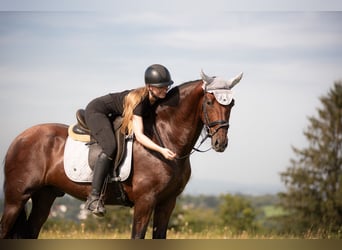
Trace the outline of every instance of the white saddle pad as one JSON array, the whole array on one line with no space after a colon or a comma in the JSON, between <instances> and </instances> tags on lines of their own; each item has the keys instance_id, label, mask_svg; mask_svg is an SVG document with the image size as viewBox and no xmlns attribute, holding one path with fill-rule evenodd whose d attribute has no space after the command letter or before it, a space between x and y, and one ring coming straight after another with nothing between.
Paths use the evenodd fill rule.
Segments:
<instances>
[{"instance_id":1,"label":"white saddle pad","mask_svg":"<svg viewBox=\"0 0 342 250\"><path fill-rule=\"evenodd\" d=\"M93 176L93 172L88 163L89 146L84 142L77 141L69 137L68 136L66 143L64 153L64 169L67 177L73 181L78 182L92 182ZM126 144L127 149L125 157L123 161L119 167L119 176L121 181L125 181L129 177L131 169L133 139L127 139Z\"/></svg>"}]
</instances>

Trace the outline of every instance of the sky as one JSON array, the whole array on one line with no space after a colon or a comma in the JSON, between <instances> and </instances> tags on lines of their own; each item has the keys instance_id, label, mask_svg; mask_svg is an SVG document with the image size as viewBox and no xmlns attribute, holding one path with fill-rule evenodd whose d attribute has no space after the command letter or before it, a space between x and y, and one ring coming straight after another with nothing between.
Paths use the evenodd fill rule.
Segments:
<instances>
[{"instance_id":1,"label":"sky","mask_svg":"<svg viewBox=\"0 0 342 250\"><path fill-rule=\"evenodd\" d=\"M1 1L0 22L0 156L1 163L12 140L26 128L40 123L53 122L69 124L75 123L75 111L84 107L94 98L108 93L144 86L144 70L153 63L160 63L168 68L176 85L200 78L201 68L207 75L214 75L229 79L241 72L245 74L234 90L235 105L231 114L229 134L229 146L223 154L212 151L205 153L195 153L191 156L192 176L184 193L193 194L245 193L250 194L276 193L285 189L279 174L290 166L290 159L295 157L291 147L304 148L307 144L303 132L308 125L308 117L317 115L316 109L320 107L319 97L325 95L337 80L342 80L342 12L334 11L334 5L330 8L318 6L300 9L284 8L261 9L240 5L235 8L226 5L230 1L214 1L218 7L211 11L206 4L198 3L196 11L187 11L176 1L169 9L164 5L152 9L159 1L149 0L146 8L139 0L131 9L128 4L115 1L106 8L93 5L80 5L80 1L70 1L75 4L67 7L64 1L58 1L59 5L46 5L47 1L32 1L33 5L16 1ZM198 1L187 1L185 7L193 7ZM3 170L0 174L1 187L3 182ZM203 150L210 145L204 144Z\"/></svg>"}]
</instances>

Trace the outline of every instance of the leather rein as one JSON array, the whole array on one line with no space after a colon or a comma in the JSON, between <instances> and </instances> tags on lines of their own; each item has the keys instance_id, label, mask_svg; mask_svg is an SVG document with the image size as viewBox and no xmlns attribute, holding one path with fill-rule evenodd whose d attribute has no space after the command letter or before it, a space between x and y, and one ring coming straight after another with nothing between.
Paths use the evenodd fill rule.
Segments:
<instances>
[{"instance_id":1,"label":"leather rein","mask_svg":"<svg viewBox=\"0 0 342 250\"><path fill-rule=\"evenodd\" d=\"M209 119L207 109L207 98L206 94L207 92L205 87L204 92L204 99L202 103L202 111L204 118L204 123L206 134L197 147L193 147L192 151L190 153L180 157L176 157L177 161L178 160L184 159L188 157L193 153L198 152L202 153L207 152L212 149L212 147L208 148L209 149L203 150L199 149L202 144L209 138L210 138L216 134L221 128L225 128L228 130L229 126L229 122L224 120L219 120L210 122ZM154 123L152 128L155 134L159 144L163 147L165 147L164 144L156 127ZM211 133L210 129L215 126L216 126L219 125L218 127L214 129Z\"/></svg>"}]
</instances>

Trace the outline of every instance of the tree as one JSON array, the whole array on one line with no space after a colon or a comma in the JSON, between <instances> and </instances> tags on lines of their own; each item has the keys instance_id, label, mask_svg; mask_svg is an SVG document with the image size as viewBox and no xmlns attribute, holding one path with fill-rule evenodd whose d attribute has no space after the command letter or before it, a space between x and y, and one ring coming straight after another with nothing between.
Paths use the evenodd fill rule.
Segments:
<instances>
[{"instance_id":1,"label":"tree","mask_svg":"<svg viewBox=\"0 0 342 250\"><path fill-rule=\"evenodd\" d=\"M257 229L256 225L254 221L256 217L256 212L248 200L240 196L235 196L227 194L222 197L222 203L219 210L220 217L222 221L224 227L226 227L234 233L240 233L244 231L253 232Z\"/></svg>"},{"instance_id":2,"label":"tree","mask_svg":"<svg viewBox=\"0 0 342 250\"><path fill-rule=\"evenodd\" d=\"M334 83L333 88L330 89L327 95L320 98L322 107L317 109L318 113L318 117L309 117L308 119L310 124L304 132L304 135L308 142L308 147L303 149L293 148L296 159L290 159L291 166L281 173L281 179L284 183L286 188L286 192L280 193L280 205L288 211L288 215L284 218L285 226L294 233L301 233L309 231L323 231L326 233L338 233L342 228L342 121L342 80Z\"/></svg>"},{"instance_id":3,"label":"tree","mask_svg":"<svg viewBox=\"0 0 342 250\"><path fill-rule=\"evenodd\" d=\"M211 230L218 227L217 226L219 223L219 219L216 212L219 201L219 198L215 196L199 195L200 196L185 195L181 195L178 199L176 206L173 212L168 226L174 230L178 232L201 232Z\"/></svg>"}]
</instances>

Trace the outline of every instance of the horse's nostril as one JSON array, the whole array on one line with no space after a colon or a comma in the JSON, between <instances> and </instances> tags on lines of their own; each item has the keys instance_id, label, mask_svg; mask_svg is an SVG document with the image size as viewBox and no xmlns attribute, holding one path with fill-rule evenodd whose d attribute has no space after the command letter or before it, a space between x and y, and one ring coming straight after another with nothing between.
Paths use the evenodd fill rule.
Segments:
<instances>
[{"instance_id":1,"label":"horse's nostril","mask_svg":"<svg viewBox=\"0 0 342 250\"><path fill-rule=\"evenodd\" d=\"M215 149L215 151L220 152L222 152L227 148L228 144L228 139L226 140L221 140L218 138L214 140L212 146L213 144L213 149Z\"/></svg>"}]
</instances>

